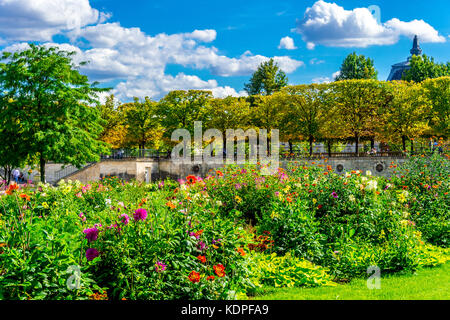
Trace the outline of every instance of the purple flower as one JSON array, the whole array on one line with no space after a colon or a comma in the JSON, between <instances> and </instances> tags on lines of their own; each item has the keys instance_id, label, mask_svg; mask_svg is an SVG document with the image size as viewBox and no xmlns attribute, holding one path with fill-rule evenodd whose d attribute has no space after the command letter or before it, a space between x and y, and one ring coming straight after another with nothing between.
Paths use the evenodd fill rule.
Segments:
<instances>
[{"instance_id":1,"label":"purple flower","mask_svg":"<svg viewBox=\"0 0 450 320\"><path fill-rule=\"evenodd\" d=\"M241 189L241 185L240 184L236 184L235 187L235 189Z\"/></svg>"},{"instance_id":2,"label":"purple flower","mask_svg":"<svg viewBox=\"0 0 450 320\"><path fill-rule=\"evenodd\" d=\"M141 208L135 210L134 215L134 219L135 221L142 220L142 221L146 219L147 217L147 211L145 209Z\"/></svg>"},{"instance_id":3,"label":"purple flower","mask_svg":"<svg viewBox=\"0 0 450 320\"><path fill-rule=\"evenodd\" d=\"M129 222L129 217L128 215L124 213L125 214L121 214L120 216L121 218L121 222L125 225L127 225Z\"/></svg>"},{"instance_id":4,"label":"purple flower","mask_svg":"<svg viewBox=\"0 0 450 320\"><path fill-rule=\"evenodd\" d=\"M166 268L166 264L163 263L159 261L157 261L155 265L155 271L157 272L161 272L165 270Z\"/></svg>"},{"instance_id":5,"label":"purple flower","mask_svg":"<svg viewBox=\"0 0 450 320\"><path fill-rule=\"evenodd\" d=\"M89 242L95 241L98 237L99 230L95 227L94 228L90 228L86 229L83 231L86 235L85 237L88 241Z\"/></svg>"},{"instance_id":6,"label":"purple flower","mask_svg":"<svg viewBox=\"0 0 450 320\"><path fill-rule=\"evenodd\" d=\"M205 243L204 242L200 240L197 245L197 248L202 251L207 248Z\"/></svg>"},{"instance_id":7,"label":"purple flower","mask_svg":"<svg viewBox=\"0 0 450 320\"><path fill-rule=\"evenodd\" d=\"M334 197L332 198L336 198L334 199L338 198L338 197L337 193L333 191L331 195Z\"/></svg>"},{"instance_id":8,"label":"purple flower","mask_svg":"<svg viewBox=\"0 0 450 320\"><path fill-rule=\"evenodd\" d=\"M86 251L86 257L88 261L92 261L94 259L99 256L99 251L94 248L88 248Z\"/></svg>"}]
</instances>

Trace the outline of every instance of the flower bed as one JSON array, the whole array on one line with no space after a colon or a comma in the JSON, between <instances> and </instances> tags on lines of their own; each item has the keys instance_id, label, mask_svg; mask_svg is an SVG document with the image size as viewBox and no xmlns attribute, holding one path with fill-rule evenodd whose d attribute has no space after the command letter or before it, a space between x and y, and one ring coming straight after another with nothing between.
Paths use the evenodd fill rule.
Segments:
<instances>
[{"instance_id":1,"label":"flower bed","mask_svg":"<svg viewBox=\"0 0 450 320\"><path fill-rule=\"evenodd\" d=\"M355 170L339 176L325 165L295 163L286 170L280 169L275 175L261 176L258 166L237 167L233 165L211 173L205 180L191 175L179 183L169 180L151 184L142 184L110 178L86 185L76 182L65 182L56 187L41 185L37 190L9 188L0 199L0 299L233 299L252 294L262 285L285 286L309 286L330 285L365 274L369 266L379 266L382 272L394 272L441 264L447 260L449 209L448 189L449 185L448 159L437 157L411 161L391 179L376 177ZM425 165L431 166L435 170L417 174ZM441 169L436 177L436 165Z\"/></svg>"}]
</instances>

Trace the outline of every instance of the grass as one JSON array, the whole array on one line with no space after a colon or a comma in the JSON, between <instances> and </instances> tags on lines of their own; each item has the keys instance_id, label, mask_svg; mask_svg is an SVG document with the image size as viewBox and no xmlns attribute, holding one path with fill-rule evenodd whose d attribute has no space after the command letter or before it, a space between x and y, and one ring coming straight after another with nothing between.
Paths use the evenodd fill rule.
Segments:
<instances>
[{"instance_id":1,"label":"grass","mask_svg":"<svg viewBox=\"0 0 450 320\"><path fill-rule=\"evenodd\" d=\"M450 299L450 261L441 266L432 268L421 269L413 273L390 275L381 278L381 289L367 289L367 279L355 279L347 284L340 284L335 287L301 288L263 288L265 292L252 298L259 300L446 300Z\"/></svg>"}]
</instances>

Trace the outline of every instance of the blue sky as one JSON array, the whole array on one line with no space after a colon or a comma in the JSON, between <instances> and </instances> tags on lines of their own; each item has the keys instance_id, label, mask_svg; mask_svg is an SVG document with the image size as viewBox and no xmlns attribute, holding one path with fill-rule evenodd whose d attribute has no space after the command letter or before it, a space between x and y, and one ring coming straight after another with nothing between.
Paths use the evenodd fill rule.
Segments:
<instances>
[{"instance_id":1,"label":"blue sky","mask_svg":"<svg viewBox=\"0 0 450 320\"><path fill-rule=\"evenodd\" d=\"M127 0L47 0L38 5L33 0L0 0L0 49L11 51L21 49L29 42L57 45L66 50L76 50L78 61L90 60L89 66L81 70L89 77L113 88L112 92L122 101L130 100L133 96L159 98L172 89L211 89L216 96L243 95L243 86L261 61L273 57L288 75L290 84L330 81L347 54L354 51L372 58L381 80L386 80L392 64L405 60L409 55L413 35L418 33L423 52L441 62L449 61L450 43L450 23L448 17L450 6L449 0L425 1L414 0L404 1L355 0L321 1L193 1ZM372 5L379 6L379 16L366 9Z\"/></svg>"}]
</instances>

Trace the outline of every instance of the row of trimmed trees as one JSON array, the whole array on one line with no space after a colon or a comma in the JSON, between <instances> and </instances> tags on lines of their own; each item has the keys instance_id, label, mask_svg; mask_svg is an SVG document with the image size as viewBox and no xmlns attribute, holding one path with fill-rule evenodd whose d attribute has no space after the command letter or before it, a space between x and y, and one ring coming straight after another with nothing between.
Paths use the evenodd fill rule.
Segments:
<instances>
[{"instance_id":1,"label":"row of trimmed trees","mask_svg":"<svg viewBox=\"0 0 450 320\"><path fill-rule=\"evenodd\" d=\"M335 141L354 141L357 149L361 139L391 143L401 143L405 151L407 141L421 137L429 137L434 136L447 138L449 134L449 119L450 77L442 77L418 83L401 81L386 82L370 79L337 81L329 84L318 84L287 86L271 95L255 95L247 97L214 98L210 92L198 90L180 91L172 91L158 102L149 99L118 105L112 95L100 109L107 123L101 139L116 148L133 147L163 149L170 148L174 143L170 141L171 133L178 128L185 128L193 134L194 121L202 121L204 130L211 128L219 129L224 134L226 129L249 128L279 129L281 141L289 142L291 149L294 142L309 141L309 152L312 153L313 141L325 141L329 148Z\"/></svg>"}]
</instances>

